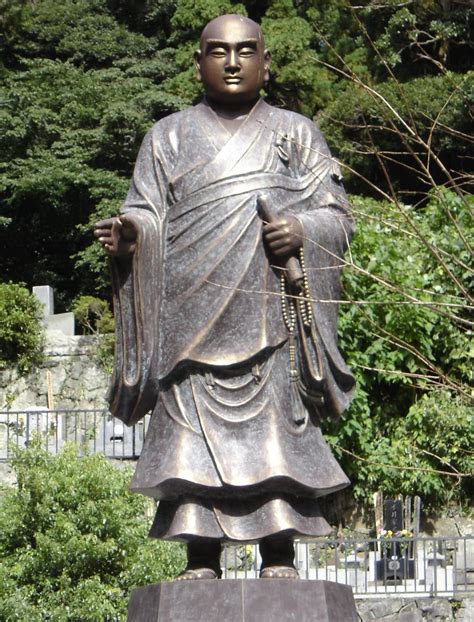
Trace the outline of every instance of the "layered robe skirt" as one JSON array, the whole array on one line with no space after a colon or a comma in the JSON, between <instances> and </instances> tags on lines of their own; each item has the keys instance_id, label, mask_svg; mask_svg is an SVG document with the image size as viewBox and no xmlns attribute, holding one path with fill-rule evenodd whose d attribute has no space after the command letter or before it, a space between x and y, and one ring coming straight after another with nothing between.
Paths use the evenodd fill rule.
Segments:
<instances>
[{"instance_id":1,"label":"layered robe skirt","mask_svg":"<svg viewBox=\"0 0 474 622\"><path fill-rule=\"evenodd\" d=\"M350 484L323 438L318 422L318 414L314 408L295 408L294 396L290 390L288 344L284 343L281 347L263 354L257 359L241 367L225 369L183 369L179 377L164 387L152 416L142 453L131 486L132 491L148 495L160 501L150 535L157 538L184 541L199 538L207 538L225 541L256 541L273 534L309 537L327 535L331 529L320 513L317 498L343 488ZM300 412L299 419L295 419L294 412Z\"/></svg>"}]
</instances>

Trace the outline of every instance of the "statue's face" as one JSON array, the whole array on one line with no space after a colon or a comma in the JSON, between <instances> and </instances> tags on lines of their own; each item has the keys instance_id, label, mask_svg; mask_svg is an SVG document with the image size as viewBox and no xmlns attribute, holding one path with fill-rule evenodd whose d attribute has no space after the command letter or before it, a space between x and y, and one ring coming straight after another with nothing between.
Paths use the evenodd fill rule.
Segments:
<instances>
[{"instance_id":1,"label":"statue's face","mask_svg":"<svg viewBox=\"0 0 474 622\"><path fill-rule=\"evenodd\" d=\"M223 105L238 105L247 103L258 98L260 89L268 78L268 71L270 63L270 56L268 51L264 50L262 33L258 25L250 20L233 15L227 15L216 19L209 23L204 30L201 39L200 49L195 56L198 78L202 83L209 98Z\"/></svg>"}]
</instances>

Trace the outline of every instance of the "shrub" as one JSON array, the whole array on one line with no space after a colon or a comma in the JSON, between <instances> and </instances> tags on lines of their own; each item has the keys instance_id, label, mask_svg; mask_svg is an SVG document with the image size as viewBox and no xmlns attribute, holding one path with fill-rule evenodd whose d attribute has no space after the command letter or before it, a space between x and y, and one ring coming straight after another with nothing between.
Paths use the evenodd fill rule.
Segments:
<instances>
[{"instance_id":1,"label":"shrub","mask_svg":"<svg viewBox=\"0 0 474 622\"><path fill-rule=\"evenodd\" d=\"M0 369L12 365L16 365L21 373L26 373L34 366L41 363L44 339L44 330L41 322L42 316L41 303L23 284L5 283L0 285Z\"/></svg>"},{"instance_id":2,"label":"shrub","mask_svg":"<svg viewBox=\"0 0 474 622\"><path fill-rule=\"evenodd\" d=\"M72 308L76 319L86 334L105 334L114 332L114 323L113 316L106 301L93 296L85 295L75 299Z\"/></svg>"},{"instance_id":3,"label":"shrub","mask_svg":"<svg viewBox=\"0 0 474 622\"><path fill-rule=\"evenodd\" d=\"M11 463L17 478L16 487L7 491L0 504L0 619L7 621L40 621L44 620L88 622L124 620L130 591L134 586L170 579L178 574L184 562L184 553L179 545L147 539L146 498L129 493L127 489L131 473L129 468L117 468L102 455L78 456L76 447L70 445L57 456L48 455L37 439L29 448L16 450Z\"/></svg>"}]
</instances>

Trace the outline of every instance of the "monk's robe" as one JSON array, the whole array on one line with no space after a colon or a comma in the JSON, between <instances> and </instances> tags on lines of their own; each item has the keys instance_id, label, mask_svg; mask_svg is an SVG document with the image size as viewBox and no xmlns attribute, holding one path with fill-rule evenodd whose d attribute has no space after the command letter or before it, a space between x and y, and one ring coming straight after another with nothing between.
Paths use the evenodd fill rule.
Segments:
<instances>
[{"instance_id":1,"label":"monk's robe","mask_svg":"<svg viewBox=\"0 0 474 622\"><path fill-rule=\"evenodd\" d=\"M320 514L316 498L344 488L349 483L323 438L318 424L322 416L337 418L350 401L355 382L337 347L337 304L343 255L354 229L339 170L315 124L300 115L272 107L260 100L233 136L224 128L206 101L161 120L146 135L139 154L130 190L122 210L136 224L138 235L134 256L113 260L114 300L117 326L116 365L110 393L111 412L131 425L151 409L153 413L142 452L130 489L160 500L151 535L181 541L201 537L232 541L255 541L272 534L315 536L328 534L328 524ZM290 386L288 331L282 316L280 269L265 249L257 199L263 193L273 212L293 215L301 222L304 233L303 247L312 307L311 327L298 322L297 349L298 383Z\"/></svg>"}]
</instances>

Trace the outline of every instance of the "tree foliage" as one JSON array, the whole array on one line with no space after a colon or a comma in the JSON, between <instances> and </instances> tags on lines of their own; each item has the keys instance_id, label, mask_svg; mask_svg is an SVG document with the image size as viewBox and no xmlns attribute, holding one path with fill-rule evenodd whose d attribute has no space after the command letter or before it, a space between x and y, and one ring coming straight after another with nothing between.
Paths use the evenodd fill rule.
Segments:
<instances>
[{"instance_id":1,"label":"tree foliage","mask_svg":"<svg viewBox=\"0 0 474 622\"><path fill-rule=\"evenodd\" d=\"M376 96L364 86L353 82L347 84L343 95L335 99L322 114L320 126L327 135L332 149L337 152L345 170L348 185L353 191L377 196L381 190L389 193L392 186L400 197L423 198L437 184L453 184L447 171L457 171L457 175L466 176L470 169L470 159L471 145L470 126L472 122L474 72L459 74L447 72L436 76L417 77L402 85L396 78L390 78L378 86ZM462 186L462 180L458 179L456 184Z\"/></svg>"},{"instance_id":2,"label":"tree foliage","mask_svg":"<svg viewBox=\"0 0 474 622\"><path fill-rule=\"evenodd\" d=\"M174 578L182 568L185 556L181 546L148 539L145 513L147 502L143 496L130 494L127 489L131 470L114 466L102 455L78 457L77 447L69 446L56 457L41 449L41 442L37 439L29 448L16 450L11 464L17 479L15 488L8 490L0 500L0 618L8 622L28 620L34 622L43 620L88 622L124 620L130 591L133 587Z\"/></svg>"},{"instance_id":3,"label":"tree foliage","mask_svg":"<svg viewBox=\"0 0 474 622\"><path fill-rule=\"evenodd\" d=\"M380 489L392 494L405 493L422 495L427 504L440 505L468 500L474 463L471 448L473 440L473 420L469 385L473 350L469 308L458 284L472 291L473 273L467 266L472 256L457 228L466 232L468 243L474 243L473 230L469 230L470 212L474 206L472 196L467 203L451 191L432 195L424 210L404 205L402 211L392 204L352 197L359 229L351 248L351 256L344 274L344 287L347 300L353 302L343 306L340 329L340 344L357 376L357 391L355 399L338 427L328 426L330 438L353 482L355 496L368 502L373 491ZM445 263L444 269L435 253L441 253Z\"/></svg>"},{"instance_id":4,"label":"tree foliage","mask_svg":"<svg viewBox=\"0 0 474 622\"><path fill-rule=\"evenodd\" d=\"M113 316L106 301L93 296L81 296L75 300L72 308L76 319L86 334L105 334L114 332L114 321Z\"/></svg>"},{"instance_id":5,"label":"tree foliage","mask_svg":"<svg viewBox=\"0 0 474 622\"><path fill-rule=\"evenodd\" d=\"M79 296L74 302L72 308L77 322L85 334L95 335L98 341L95 353L95 358L98 365L108 373L112 373L113 368L115 345L115 325L114 318L107 301L93 296Z\"/></svg>"}]
</instances>

